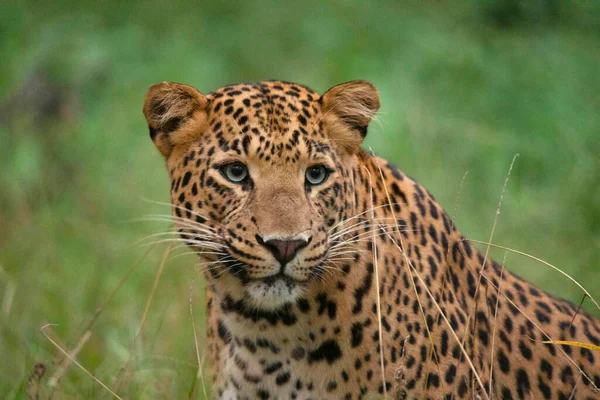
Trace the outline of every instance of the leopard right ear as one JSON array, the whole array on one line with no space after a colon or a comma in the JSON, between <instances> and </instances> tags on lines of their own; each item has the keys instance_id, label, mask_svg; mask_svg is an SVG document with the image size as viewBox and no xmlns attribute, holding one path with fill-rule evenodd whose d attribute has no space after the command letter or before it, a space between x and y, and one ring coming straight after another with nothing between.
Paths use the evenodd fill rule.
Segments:
<instances>
[{"instance_id":1,"label":"leopard right ear","mask_svg":"<svg viewBox=\"0 0 600 400\"><path fill-rule=\"evenodd\" d=\"M171 82L163 82L151 86L146 93L143 110L146 119L149 126L150 136L157 148L166 159L170 155L174 147L191 143L201 132L201 127L194 127L194 129L186 129L194 121L199 122L204 114L208 104L207 98L193 87Z\"/></svg>"},{"instance_id":2,"label":"leopard right ear","mask_svg":"<svg viewBox=\"0 0 600 400\"><path fill-rule=\"evenodd\" d=\"M324 115L323 120L328 127L330 136L351 154L356 153L360 148L361 143L366 136L368 124L374 117L380 106L379 96L377 90L373 84L362 80L355 80L335 86L324 93L320 100Z\"/></svg>"}]
</instances>

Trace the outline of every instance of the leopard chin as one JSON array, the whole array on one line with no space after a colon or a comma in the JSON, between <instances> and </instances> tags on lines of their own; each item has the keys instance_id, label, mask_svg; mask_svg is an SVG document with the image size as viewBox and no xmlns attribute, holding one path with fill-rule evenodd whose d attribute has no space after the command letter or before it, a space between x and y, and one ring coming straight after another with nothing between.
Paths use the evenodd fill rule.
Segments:
<instances>
[{"instance_id":1,"label":"leopard chin","mask_svg":"<svg viewBox=\"0 0 600 400\"><path fill-rule=\"evenodd\" d=\"M269 310L275 310L294 303L299 299L302 294L302 284L286 277L278 277L274 279L266 279L253 281L247 284L245 288L246 296L250 305L258 309Z\"/></svg>"}]
</instances>

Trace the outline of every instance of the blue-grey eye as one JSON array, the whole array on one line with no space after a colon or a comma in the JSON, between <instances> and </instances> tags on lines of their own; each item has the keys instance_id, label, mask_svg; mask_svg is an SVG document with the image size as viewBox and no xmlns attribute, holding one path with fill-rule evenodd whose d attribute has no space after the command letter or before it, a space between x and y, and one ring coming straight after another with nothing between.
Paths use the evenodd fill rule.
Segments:
<instances>
[{"instance_id":1,"label":"blue-grey eye","mask_svg":"<svg viewBox=\"0 0 600 400\"><path fill-rule=\"evenodd\" d=\"M239 162L232 162L234 163L227 164L221 167L221 173L230 181L234 183L240 183L248 178L248 171L247 167L243 164Z\"/></svg>"},{"instance_id":2,"label":"blue-grey eye","mask_svg":"<svg viewBox=\"0 0 600 400\"><path fill-rule=\"evenodd\" d=\"M308 168L305 173L306 183L313 186L321 184L328 178L329 172L325 166L321 165L316 165Z\"/></svg>"}]
</instances>

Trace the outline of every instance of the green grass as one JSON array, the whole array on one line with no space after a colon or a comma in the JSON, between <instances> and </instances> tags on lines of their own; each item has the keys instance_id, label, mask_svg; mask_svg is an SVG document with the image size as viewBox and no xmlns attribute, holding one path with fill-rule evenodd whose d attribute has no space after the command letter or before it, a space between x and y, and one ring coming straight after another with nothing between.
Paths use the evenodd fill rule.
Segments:
<instances>
[{"instance_id":1,"label":"green grass","mask_svg":"<svg viewBox=\"0 0 600 400\"><path fill-rule=\"evenodd\" d=\"M0 391L8 398L25 398L26 380L36 360L46 362L51 376L59 353L38 329L46 323L58 324L50 334L72 349L83 333L84 326L146 248L135 242L165 226L131 220L150 213L168 213L168 208L141 200L167 201L169 182L160 156L150 141L141 111L144 92L151 84L167 79L192 84L205 93L228 83L276 78L300 82L322 91L340 82L361 78L375 83L381 95L380 125L373 124L367 140L377 154L388 158L425 185L452 214L463 175L468 172L458 203L457 224L469 238L488 240L505 175L514 154L520 154L510 179L494 242L530 253L552 263L582 282L593 295L600 296L597 267L600 256L600 90L599 57L600 7L593 2L556 2L539 0L514 8L511 1L449 5L445 2L415 3L397 2L221 2L213 4L113 3L43 2L3 3L0 7L0 219ZM195 376L195 354L189 305L194 259L191 255L169 260L154 295L141 336L134 349L130 348L151 290L163 248L154 249L121 288L97 320L92 335L76 358L108 386L115 388L115 378L134 350L131 376L118 393L127 398L186 398ZM582 294L558 274L533 261L509 254L506 267L558 295L579 301ZM110 398L94 381L72 366L62 380L54 398ZM204 331L200 278L193 284L198 330ZM492 252L500 260L503 252Z\"/></svg>"}]
</instances>

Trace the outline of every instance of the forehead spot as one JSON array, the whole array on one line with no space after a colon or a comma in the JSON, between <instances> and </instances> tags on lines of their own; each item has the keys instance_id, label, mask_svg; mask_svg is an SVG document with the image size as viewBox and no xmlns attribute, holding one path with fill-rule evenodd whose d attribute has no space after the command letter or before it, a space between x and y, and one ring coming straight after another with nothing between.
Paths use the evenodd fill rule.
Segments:
<instances>
[{"instance_id":1,"label":"forehead spot","mask_svg":"<svg viewBox=\"0 0 600 400\"><path fill-rule=\"evenodd\" d=\"M313 159L317 156L322 158L331 148L322 132L322 126L319 122L318 116L320 105L314 101L319 95L310 89L299 85L278 81L269 81L257 83L227 86L207 95L211 100L210 116L212 132L219 139L219 146L223 151L232 150L239 155L243 154L273 163L285 163L296 162L302 159Z\"/></svg>"}]
</instances>

